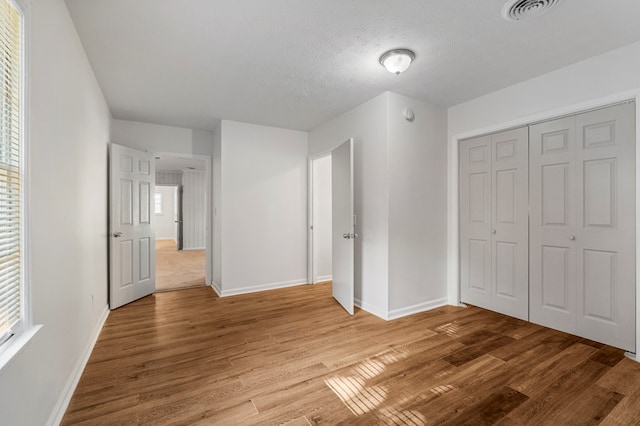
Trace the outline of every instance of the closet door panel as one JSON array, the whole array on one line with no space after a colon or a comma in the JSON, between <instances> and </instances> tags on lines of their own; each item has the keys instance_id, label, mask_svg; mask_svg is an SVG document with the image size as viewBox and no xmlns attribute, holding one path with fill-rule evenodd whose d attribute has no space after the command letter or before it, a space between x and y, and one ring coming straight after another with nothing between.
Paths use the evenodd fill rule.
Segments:
<instances>
[{"instance_id":1,"label":"closet door panel","mask_svg":"<svg viewBox=\"0 0 640 426\"><path fill-rule=\"evenodd\" d=\"M527 127L491 135L494 155L492 165L492 248L491 252L492 266L492 310L528 321L528 158L528 132Z\"/></svg>"},{"instance_id":2,"label":"closet door panel","mask_svg":"<svg viewBox=\"0 0 640 426\"><path fill-rule=\"evenodd\" d=\"M577 245L577 329L576 334L631 351L635 351L635 137L635 104L625 104L582 114L576 116L577 160L577 214L578 228L576 237Z\"/></svg>"},{"instance_id":3,"label":"closet door panel","mask_svg":"<svg viewBox=\"0 0 640 426\"><path fill-rule=\"evenodd\" d=\"M491 150L491 137L482 137L460 142L460 211L461 301L482 307L490 308L491 298Z\"/></svg>"},{"instance_id":4,"label":"closet door panel","mask_svg":"<svg viewBox=\"0 0 640 426\"><path fill-rule=\"evenodd\" d=\"M529 166L530 170L530 233L529 237L530 253L530 321L567 332L575 332L576 292L576 217L575 144L575 118L571 117L530 126Z\"/></svg>"}]
</instances>

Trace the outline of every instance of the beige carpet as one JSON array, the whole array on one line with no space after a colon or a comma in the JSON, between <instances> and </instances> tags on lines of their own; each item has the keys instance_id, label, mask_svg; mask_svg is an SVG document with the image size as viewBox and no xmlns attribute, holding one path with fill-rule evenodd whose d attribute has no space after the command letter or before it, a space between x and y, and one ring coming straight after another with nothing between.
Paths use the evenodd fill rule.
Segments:
<instances>
[{"instance_id":1,"label":"beige carpet","mask_svg":"<svg viewBox=\"0 0 640 426\"><path fill-rule=\"evenodd\" d=\"M205 285L205 250L189 250L177 251L176 244L173 240L156 240L156 291L162 291L173 290L183 288Z\"/></svg>"}]
</instances>

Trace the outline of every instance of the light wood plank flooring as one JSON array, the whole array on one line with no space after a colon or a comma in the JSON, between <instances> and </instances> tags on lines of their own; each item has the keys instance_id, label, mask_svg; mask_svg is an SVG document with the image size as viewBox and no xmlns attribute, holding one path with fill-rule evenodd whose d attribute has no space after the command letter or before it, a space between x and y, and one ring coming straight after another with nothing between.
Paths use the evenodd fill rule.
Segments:
<instances>
[{"instance_id":1,"label":"light wood plank flooring","mask_svg":"<svg viewBox=\"0 0 640 426\"><path fill-rule=\"evenodd\" d=\"M640 424L640 364L625 358L620 350L473 307L446 307L388 322L360 310L351 318L331 299L331 284L320 284L219 299L209 287L152 295L112 312L102 332L64 418L63 424L226 425L277 424L300 425L314 424L477 425L494 424L509 425L621 425Z\"/></svg>"},{"instance_id":2,"label":"light wood plank flooring","mask_svg":"<svg viewBox=\"0 0 640 426\"><path fill-rule=\"evenodd\" d=\"M205 285L205 250L184 250L178 251L175 241L171 240L156 240L156 291L168 291L178 289Z\"/></svg>"}]
</instances>

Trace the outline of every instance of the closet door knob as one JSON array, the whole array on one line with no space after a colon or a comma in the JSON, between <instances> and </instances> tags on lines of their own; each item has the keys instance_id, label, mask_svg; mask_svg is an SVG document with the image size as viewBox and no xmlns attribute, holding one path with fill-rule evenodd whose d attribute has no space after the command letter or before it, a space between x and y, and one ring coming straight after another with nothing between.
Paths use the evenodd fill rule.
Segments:
<instances>
[{"instance_id":1,"label":"closet door knob","mask_svg":"<svg viewBox=\"0 0 640 426\"><path fill-rule=\"evenodd\" d=\"M494 235L497 233L496 229L493 229L492 231L492 235L493 233Z\"/></svg>"},{"instance_id":2,"label":"closet door knob","mask_svg":"<svg viewBox=\"0 0 640 426\"><path fill-rule=\"evenodd\" d=\"M569 238L569 240L573 241L577 238L573 235L570 235Z\"/></svg>"}]
</instances>

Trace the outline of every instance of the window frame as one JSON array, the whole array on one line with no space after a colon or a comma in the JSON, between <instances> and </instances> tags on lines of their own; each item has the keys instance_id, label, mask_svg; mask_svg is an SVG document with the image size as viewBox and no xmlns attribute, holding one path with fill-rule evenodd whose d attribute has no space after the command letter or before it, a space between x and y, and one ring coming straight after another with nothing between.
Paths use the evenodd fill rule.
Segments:
<instances>
[{"instance_id":1,"label":"window frame","mask_svg":"<svg viewBox=\"0 0 640 426\"><path fill-rule=\"evenodd\" d=\"M156 192L154 194L154 213L156 216L163 215L163 200L162 193Z\"/></svg>"},{"instance_id":2,"label":"window frame","mask_svg":"<svg viewBox=\"0 0 640 426\"><path fill-rule=\"evenodd\" d=\"M21 227L20 231L21 247L21 288L22 293L21 320L11 336L0 344L0 373L5 368L36 334L42 326L33 324L31 281L31 236L30 169L30 149L31 145L30 124L30 45L31 23L31 7L30 0L6 0L18 11L20 18L20 97L21 109L20 113L21 149L20 170L21 188Z\"/></svg>"}]
</instances>

